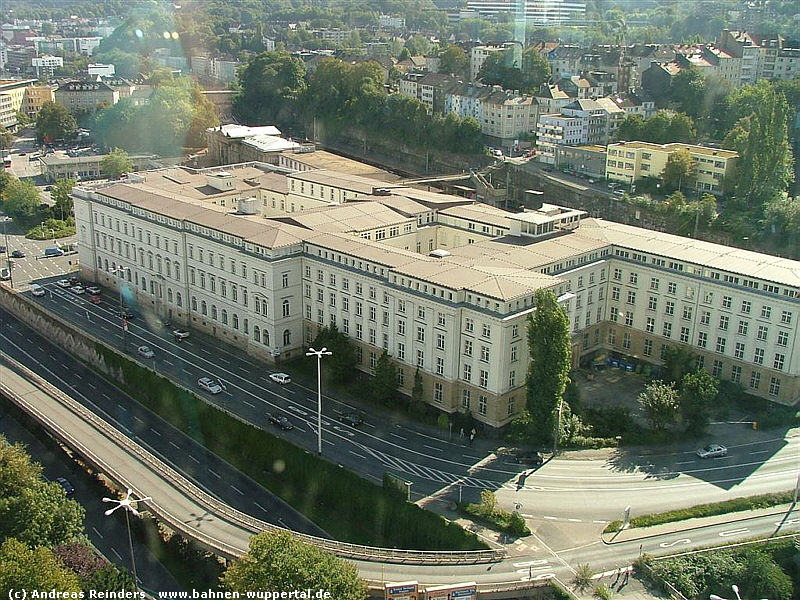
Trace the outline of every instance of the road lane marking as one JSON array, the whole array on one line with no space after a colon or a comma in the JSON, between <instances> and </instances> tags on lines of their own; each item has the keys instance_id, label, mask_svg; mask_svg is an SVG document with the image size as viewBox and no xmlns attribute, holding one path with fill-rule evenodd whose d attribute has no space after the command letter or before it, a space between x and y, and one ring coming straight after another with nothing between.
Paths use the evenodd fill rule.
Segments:
<instances>
[{"instance_id":1,"label":"road lane marking","mask_svg":"<svg viewBox=\"0 0 800 600\"><path fill-rule=\"evenodd\" d=\"M423 447L428 448L432 450L436 450L437 451L442 452L445 450L442 448L435 447L425 444L423 444Z\"/></svg>"},{"instance_id":2,"label":"road lane marking","mask_svg":"<svg viewBox=\"0 0 800 600\"><path fill-rule=\"evenodd\" d=\"M156 430L151 427L150 430L152 432L160 437L163 435Z\"/></svg>"},{"instance_id":3,"label":"road lane marking","mask_svg":"<svg viewBox=\"0 0 800 600\"><path fill-rule=\"evenodd\" d=\"M97 388L97 386L90 382L88 382L88 384L91 388L96 390Z\"/></svg>"},{"instance_id":4,"label":"road lane marking","mask_svg":"<svg viewBox=\"0 0 800 600\"><path fill-rule=\"evenodd\" d=\"M134 419L142 423L144 423L144 421L139 417L135 415L134 414Z\"/></svg>"},{"instance_id":5,"label":"road lane marking","mask_svg":"<svg viewBox=\"0 0 800 600\"><path fill-rule=\"evenodd\" d=\"M190 459L191 459L198 464L199 464L200 461L198 459L191 455L188 455Z\"/></svg>"},{"instance_id":6,"label":"road lane marking","mask_svg":"<svg viewBox=\"0 0 800 600\"><path fill-rule=\"evenodd\" d=\"M169 365L174 366L175 363L167 359L162 359L162 362Z\"/></svg>"},{"instance_id":7,"label":"road lane marking","mask_svg":"<svg viewBox=\"0 0 800 600\"><path fill-rule=\"evenodd\" d=\"M579 523L583 521L581 519L569 518L568 521L571 522L577 522Z\"/></svg>"},{"instance_id":8,"label":"road lane marking","mask_svg":"<svg viewBox=\"0 0 800 600\"><path fill-rule=\"evenodd\" d=\"M740 528L738 529L731 530L720 532L718 535L721 537L726 537L738 535L749 532L749 528Z\"/></svg>"},{"instance_id":9,"label":"road lane marking","mask_svg":"<svg viewBox=\"0 0 800 600\"><path fill-rule=\"evenodd\" d=\"M687 544L691 543L691 539L687 538L683 538L670 542L663 542L658 545L662 548L668 548L674 546L678 544Z\"/></svg>"},{"instance_id":10,"label":"road lane marking","mask_svg":"<svg viewBox=\"0 0 800 600\"><path fill-rule=\"evenodd\" d=\"M92 528L95 533L98 537L102 539L104 537L102 533L100 532L93 526Z\"/></svg>"},{"instance_id":11,"label":"road lane marking","mask_svg":"<svg viewBox=\"0 0 800 600\"><path fill-rule=\"evenodd\" d=\"M215 476L215 477L220 478L220 475L219 475L211 469L209 467L208 472L210 473Z\"/></svg>"},{"instance_id":12,"label":"road lane marking","mask_svg":"<svg viewBox=\"0 0 800 600\"><path fill-rule=\"evenodd\" d=\"M112 550L119 560L121 561L123 560L121 555L117 552L115 548L112 547Z\"/></svg>"},{"instance_id":13,"label":"road lane marking","mask_svg":"<svg viewBox=\"0 0 800 600\"><path fill-rule=\"evenodd\" d=\"M243 400L243 403L251 407L255 408L255 405L246 400Z\"/></svg>"},{"instance_id":14,"label":"road lane marking","mask_svg":"<svg viewBox=\"0 0 800 600\"><path fill-rule=\"evenodd\" d=\"M407 438L394 433L395 432L390 432L389 435L405 441L407 441Z\"/></svg>"},{"instance_id":15,"label":"road lane marking","mask_svg":"<svg viewBox=\"0 0 800 600\"><path fill-rule=\"evenodd\" d=\"M245 494L235 486L231 485L230 487L241 495L243 495L244 497Z\"/></svg>"},{"instance_id":16,"label":"road lane marking","mask_svg":"<svg viewBox=\"0 0 800 600\"><path fill-rule=\"evenodd\" d=\"M748 454L754 455L759 454L763 454L768 453L773 451L769 450L763 450L761 451L752 451Z\"/></svg>"},{"instance_id":17,"label":"road lane marking","mask_svg":"<svg viewBox=\"0 0 800 600\"><path fill-rule=\"evenodd\" d=\"M180 447L172 441L168 442L175 448L179 450L180 450Z\"/></svg>"},{"instance_id":18,"label":"road lane marking","mask_svg":"<svg viewBox=\"0 0 800 600\"><path fill-rule=\"evenodd\" d=\"M301 415L306 416L308 415L308 412L297 407L293 405L288 407L288 409Z\"/></svg>"},{"instance_id":19,"label":"road lane marking","mask_svg":"<svg viewBox=\"0 0 800 600\"><path fill-rule=\"evenodd\" d=\"M695 464L696 461L692 460L691 461L687 461L677 462L674 464L678 465Z\"/></svg>"},{"instance_id":20,"label":"road lane marking","mask_svg":"<svg viewBox=\"0 0 800 600\"><path fill-rule=\"evenodd\" d=\"M355 456L361 459L366 459L366 456L363 455L358 453L351 450L349 452Z\"/></svg>"},{"instance_id":21,"label":"road lane marking","mask_svg":"<svg viewBox=\"0 0 800 600\"><path fill-rule=\"evenodd\" d=\"M550 520L558 520L558 518L553 516L544 516L543 519Z\"/></svg>"},{"instance_id":22,"label":"road lane marking","mask_svg":"<svg viewBox=\"0 0 800 600\"><path fill-rule=\"evenodd\" d=\"M535 565L540 565L545 564L549 561L546 559L540 559L538 560L534 560L516 563L512 563L514 567L527 567Z\"/></svg>"},{"instance_id":23,"label":"road lane marking","mask_svg":"<svg viewBox=\"0 0 800 600\"><path fill-rule=\"evenodd\" d=\"M263 511L266 512L268 511L261 505L258 502L254 501L254 504Z\"/></svg>"}]
</instances>

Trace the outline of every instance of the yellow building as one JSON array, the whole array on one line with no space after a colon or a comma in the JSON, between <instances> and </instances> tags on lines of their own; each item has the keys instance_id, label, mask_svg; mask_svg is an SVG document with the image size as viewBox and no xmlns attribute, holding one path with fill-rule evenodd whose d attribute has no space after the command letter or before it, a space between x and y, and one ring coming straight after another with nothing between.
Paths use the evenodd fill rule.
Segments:
<instances>
[{"instance_id":1,"label":"yellow building","mask_svg":"<svg viewBox=\"0 0 800 600\"><path fill-rule=\"evenodd\" d=\"M21 108L22 112L26 114L30 119L35 119L42 107L45 103L54 101L54 89L45 85L31 85L26 88Z\"/></svg>"},{"instance_id":2,"label":"yellow building","mask_svg":"<svg viewBox=\"0 0 800 600\"><path fill-rule=\"evenodd\" d=\"M0 80L0 124L8 129L13 129L17 124L17 117L16 113L21 109L27 87L37 82L35 79L27 79L23 80Z\"/></svg>"},{"instance_id":3,"label":"yellow building","mask_svg":"<svg viewBox=\"0 0 800 600\"><path fill-rule=\"evenodd\" d=\"M661 177L670 155L680 150L688 150L692 157L696 162L696 178L693 187L700 192L708 192L719 196L725 189L725 181L734 177L738 154L732 151L687 144L675 143L660 145L647 142L632 141L608 145L606 164L606 178L612 181L631 183L645 177Z\"/></svg>"}]
</instances>

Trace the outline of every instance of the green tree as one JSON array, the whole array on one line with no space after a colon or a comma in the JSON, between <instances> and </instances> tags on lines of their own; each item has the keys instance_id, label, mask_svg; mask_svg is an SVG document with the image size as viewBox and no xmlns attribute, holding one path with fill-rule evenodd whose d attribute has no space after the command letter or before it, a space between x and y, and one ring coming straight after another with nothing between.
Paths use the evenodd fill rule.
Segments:
<instances>
[{"instance_id":1,"label":"green tree","mask_svg":"<svg viewBox=\"0 0 800 600\"><path fill-rule=\"evenodd\" d=\"M5 157L5 151L12 146L13 138L13 134L7 130L4 126L0 125L0 153Z\"/></svg>"},{"instance_id":2,"label":"green tree","mask_svg":"<svg viewBox=\"0 0 800 600\"><path fill-rule=\"evenodd\" d=\"M414 383L412 389L412 402L416 404L420 404L424 402L424 398L423 379L418 367L415 372L414 379Z\"/></svg>"},{"instance_id":3,"label":"green tree","mask_svg":"<svg viewBox=\"0 0 800 600\"><path fill-rule=\"evenodd\" d=\"M240 92L234 99L233 104L234 110L246 123L261 124L279 123L283 120L288 120L294 109L294 103L301 94L305 86L305 65L301 59L293 57L283 50L276 50L255 55L237 74Z\"/></svg>"},{"instance_id":4,"label":"green tree","mask_svg":"<svg viewBox=\"0 0 800 600\"><path fill-rule=\"evenodd\" d=\"M62 220L68 218L73 212L73 202L70 193L76 182L74 179L67 178L57 180L51 191L51 197L54 201L54 205L52 211L53 217Z\"/></svg>"},{"instance_id":5,"label":"green tree","mask_svg":"<svg viewBox=\"0 0 800 600\"><path fill-rule=\"evenodd\" d=\"M384 350L379 357L376 363L373 378L371 382L372 394L375 400L384 404L390 404L395 398L398 387L397 369L390 359L389 353Z\"/></svg>"},{"instance_id":6,"label":"green tree","mask_svg":"<svg viewBox=\"0 0 800 600\"><path fill-rule=\"evenodd\" d=\"M337 600L364 600L368 597L366 587L354 565L339 558L333 554L301 540L286 532L264 532L251 538L248 552L242 559L231 564L221 578L223 586L228 590L243 593L264 590L292 590L321 589Z\"/></svg>"},{"instance_id":7,"label":"green tree","mask_svg":"<svg viewBox=\"0 0 800 600\"><path fill-rule=\"evenodd\" d=\"M3 193L3 206L6 213L10 216L24 225L29 224L35 220L39 213L39 207L41 203L41 198L35 185L29 181L21 181L17 179L11 179L5 187Z\"/></svg>"},{"instance_id":8,"label":"green tree","mask_svg":"<svg viewBox=\"0 0 800 600\"><path fill-rule=\"evenodd\" d=\"M0 433L0 499L19 495L25 489L32 487L40 481L42 476L42 469L40 465L31 461L22 444L9 444L5 437Z\"/></svg>"},{"instance_id":9,"label":"green tree","mask_svg":"<svg viewBox=\"0 0 800 600\"><path fill-rule=\"evenodd\" d=\"M477 78L487 85L501 85L504 89L518 90L522 93L532 93L538 90L542 84L550 78L551 72L549 64L534 47L530 47L523 51L520 57L521 65L516 60L518 48L511 48L490 54L482 65Z\"/></svg>"},{"instance_id":10,"label":"green tree","mask_svg":"<svg viewBox=\"0 0 800 600\"><path fill-rule=\"evenodd\" d=\"M58 592L79 594L81 589L78 577L62 565L48 548L42 547L30 548L18 540L11 538L5 540L0 547L0 594L7 598L13 590L53 590Z\"/></svg>"},{"instance_id":11,"label":"green tree","mask_svg":"<svg viewBox=\"0 0 800 600\"><path fill-rule=\"evenodd\" d=\"M673 384L667 384L661 381L655 381L648 384L638 397L638 401L651 424L652 428L658 431L666 428L676 421L679 409L679 402L678 393Z\"/></svg>"},{"instance_id":12,"label":"green tree","mask_svg":"<svg viewBox=\"0 0 800 600\"><path fill-rule=\"evenodd\" d=\"M93 572L86 578L81 580L82 588L87 598L91 591L122 591L135 592L137 589L132 576L129 572L120 569L111 563Z\"/></svg>"},{"instance_id":13,"label":"green tree","mask_svg":"<svg viewBox=\"0 0 800 600\"><path fill-rule=\"evenodd\" d=\"M689 151L685 149L681 149L671 153L668 157L662 175L667 190L673 190L692 189L696 176L697 163Z\"/></svg>"},{"instance_id":14,"label":"green tree","mask_svg":"<svg viewBox=\"0 0 800 600\"><path fill-rule=\"evenodd\" d=\"M615 139L619 141L644 141L644 135L643 135L645 119L640 114L630 114L620 124L615 133Z\"/></svg>"},{"instance_id":15,"label":"green tree","mask_svg":"<svg viewBox=\"0 0 800 600\"><path fill-rule=\"evenodd\" d=\"M338 383L349 381L356 371L357 359L355 349L349 337L339 331L337 327L334 325L320 329L313 342L313 347L318 350L324 347L333 354L325 357L324 362L323 375L332 381Z\"/></svg>"},{"instance_id":16,"label":"green tree","mask_svg":"<svg viewBox=\"0 0 800 600\"><path fill-rule=\"evenodd\" d=\"M800 196L790 197L787 193L777 194L765 203L763 225L770 234L777 236L780 246L794 249L794 258L800 258Z\"/></svg>"},{"instance_id":17,"label":"green tree","mask_svg":"<svg viewBox=\"0 0 800 600\"><path fill-rule=\"evenodd\" d=\"M673 77L669 93L669 97L681 112L696 118L702 114L702 110L706 102L706 98L708 91L708 85L706 80L697 68L693 66L682 67L678 73Z\"/></svg>"},{"instance_id":18,"label":"green tree","mask_svg":"<svg viewBox=\"0 0 800 600\"><path fill-rule=\"evenodd\" d=\"M672 345L666 347L663 354L664 372L664 380L669 383L679 383L685 375L695 370L696 361L696 357L688 347L682 346Z\"/></svg>"},{"instance_id":19,"label":"green tree","mask_svg":"<svg viewBox=\"0 0 800 600\"><path fill-rule=\"evenodd\" d=\"M124 173L130 173L133 169L133 164L127 152L119 148L114 148L111 152L102 159L100 165L102 171L110 178L117 178Z\"/></svg>"},{"instance_id":20,"label":"green tree","mask_svg":"<svg viewBox=\"0 0 800 600\"><path fill-rule=\"evenodd\" d=\"M710 418L710 411L712 403L718 393L718 381L706 371L699 368L693 372L685 374L680 383L680 392L679 396L681 417L686 427L686 430L696 434L702 433L708 425Z\"/></svg>"},{"instance_id":21,"label":"green tree","mask_svg":"<svg viewBox=\"0 0 800 600\"><path fill-rule=\"evenodd\" d=\"M47 141L69 139L74 135L77 129L77 124L75 118L71 115L67 109L60 104L53 102L47 102L42 107L37 115L36 124L37 138L40 143Z\"/></svg>"},{"instance_id":22,"label":"green tree","mask_svg":"<svg viewBox=\"0 0 800 600\"><path fill-rule=\"evenodd\" d=\"M469 58L464 50L460 46L454 45L448 45L440 55L439 72L444 73L452 74L456 76L467 76L469 65Z\"/></svg>"},{"instance_id":23,"label":"green tree","mask_svg":"<svg viewBox=\"0 0 800 600\"><path fill-rule=\"evenodd\" d=\"M738 199L748 207L760 209L768 201L785 191L792 176L792 156L788 141L788 131L789 107L784 96L777 93L770 83L762 80L747 89L747 93L731 100L734 111L741 116L723 142L724 147L737 151L739 155L735 185L735 193Z\"/></svg>"},{"instance_id":24,"label":"green tree","mask_svg":"<svg viewBox=\"0 0 800 600\"><path fill-rule=\"evenodd\" d=\"M541 443L552 441L555 434L555 421L558 408L563 400L564 391L568 382L571 363L570 330L569 318L564 308L560 306L553 291L541 289L535 292L535 313L528 318L528 343L530 355L530 363L527 375L527 408L532 418L532 427L531 434L534 440Z\"/></svg>"}]
</instances>

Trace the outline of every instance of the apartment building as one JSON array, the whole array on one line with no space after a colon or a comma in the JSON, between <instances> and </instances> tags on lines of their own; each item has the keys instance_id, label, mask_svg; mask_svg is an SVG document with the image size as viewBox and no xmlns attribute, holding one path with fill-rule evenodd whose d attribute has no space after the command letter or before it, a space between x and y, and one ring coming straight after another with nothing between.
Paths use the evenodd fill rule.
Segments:
<instances>
[{"instance_id":1,"label":"apartment building","mask_svg":"<svg viewBox=\"0 0 800 600\"><path fill-rule=\"evenodd\" d=\"M266 166L253 164L201 171L177 167L132 175L125 181L73 189L81 265L87 278L123 288L138 309L205 331L268 363L301 355L321 326L335 325L356 344L359 368L369 372L385 349L398 368L401 390L410 394L416 369L422 374L425 401L446 412L467 411L489 426L500 427L518 415L525 402L524 380L528 361L526 325L536 289L552 289L568 312L572 333L574 365L604 351L658 364L667 346L684 345L698 355L700 363L716 376L737 381L754 394L788 404L796 403L800 394L798 329L800 286L797 262L585 217L585 212L545 205L535 211L511 213L461 198L401 187L375 189L326 206L265 218L260 207ZM310 195L309 179L294 178L296 188L305 180L304 193ZM338 179L327 173L325 184L336 189Z\"/></svg>"},{"instance_id":2,"label":"apartment building","mask_svg":"<svg viewBox=\"0 0 800 600\"><path fill-rule=\"evenodd\" d=\"M71 114L76 115L93 112L102 107L112 106L118 102L120 97L120 92L106 83L97 81L71 81L59 86L55 93L55 100L67 109Z\"/></svg>"},{"instance_id":3,"label":"apartment building","mask_svg":"<svg viewBox=\"0 0 800 600\"><path fill-rule=\"evenodd\" d=\"M27 88L36 83L36 79L20 79L18 80L0 80L0 124L8 129L13 129L17 124L17 111L21 111Z\"/></svg>"},{"instance_id":4,"label":"apartment building","mask_svg":"<svg viewBox=\"0 0 800 600\"><path fill-rule=\"evenodd\" d=\"M46 85L31 85L25 88L25 92L20 110L30 118L34 120L45 103L54 101L54 88Z\"/></svg>"},{"instance_id":5,"label":"apartment building","mask_svg":"<svg viewBox=\"0 0 800 600\"><path fill-rule=\"evenodd\" d=\"M492 54L520 47L516 42L506 42L501 44L485 45L477 45L470 49L470 81L476 81L481 68L488 57Z\"/></svg>"},{"instance_id":6,"label":"apartment building","mask_svg":"<svg viewBox=\"0 0 800 600\"><path fill-rule=\"evenodd\" d=\"M633 141L608 144L606 176L609 180L631 183L645 177L660 177L667 163L669 155L680 150L688 150L696 163L696 180L693 187L699 192L708 192L720 196L725 190L725 181L734 176L739 154L732 151L693 145L676 143L661 145L645 142Z\"/></svg>"},{"instance_id":7,"label":"apartment building","mask_svg":"<svg viewBox=\"0 0 800 600\"><path fill-rule=\"evenodd\" d=\"M609 99L603 99L602 103L591 99L578 99L562 108L560 114L548 115L540 115L537 124L537 160L549 164L555 164L556 147L565 146L603 144L607 143L611 134L624 116L625 112Z\"/></svg>"}]
</instances>

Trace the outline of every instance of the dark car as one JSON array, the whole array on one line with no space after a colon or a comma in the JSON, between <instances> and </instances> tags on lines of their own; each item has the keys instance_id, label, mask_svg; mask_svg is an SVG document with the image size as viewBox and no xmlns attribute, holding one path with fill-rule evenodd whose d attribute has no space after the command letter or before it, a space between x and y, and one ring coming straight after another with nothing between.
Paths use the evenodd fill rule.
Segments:
<instances>
[{"instance_id":1,"label":"dark car","mask_svg":"<svg viewBox=\"0 0 800 600\"><path fill-rule=\"evenodd\" d=\"M293 429L293 425L289 419L286 416L268 413L268 419L271 424L278 426L282 430L289 430Z\"/></svg>"},{"instance_id":2,"label":"dark car","mask_svg":"<svg viewBox=\"0 0 800 600\"><path fill-rule=\"evenodd\" d=\"M339 421L345 424L353 427L357 427L363 423L363 418L356 412L350 412L339 415Z\"/></svg>"},{"instance_id":3,"label":"dark car","mask_svg":"<svg viewBox=\"0 0 800 600\"><path fill-rule=\"evenodd\" d=\"M13 258L24 258L26 255L23 251L19 250L14 250L11 254L12 259Z\"/></svg>"},{"instance_id":4,"label":"dark car","mask_svg":"<svg viewBox=\"0 0 800 600\"><path fill-rule=\"evenodd\" d=\"M55 480L63 489L67 497L73 496L75 492L73 485L65 478L60 477Z\"/></svg>"},{"instance_id":5,"label":"dark car","mask_svg":"<svg viewBox=\"0 0 800 600\"><path fill-rule=\"evenodd\" d=\"M124 309L120 311L119 316L129 321L134 319L136 315L131 311L128 309Z\"/></svg>"},{"instance_id":6,"label":"dark car","mask_svg":"<svg viewBox=\"0 0 800 600\"><path fill-rule=\"evenodd\" d=\"M74 286L79 285L81 284L81 280L77 277L71 275L68 279L70 286Z\"/></svg>"},{"instance_id":7,"label":"dark car","mask_svg":"<svg viewBox=\"0 0 800 600\"><path fill-rule=\"evenodd\" d=\"M514 459L516 463L530 465L535 466L539 466L543 464L543 459L542 455L538 452L534 451L518 451L515 455Z\"/></svg>"},{"instance_id":8,"label":"dark car","mask_svg":"<svg viewBox=\"0 0 800 600\"><path fill-rule=\"evenodd\" d=\"M0 245L0 253L5 253L7 251L7 247L2 245Z\"/></svg>"}]
</instances>

